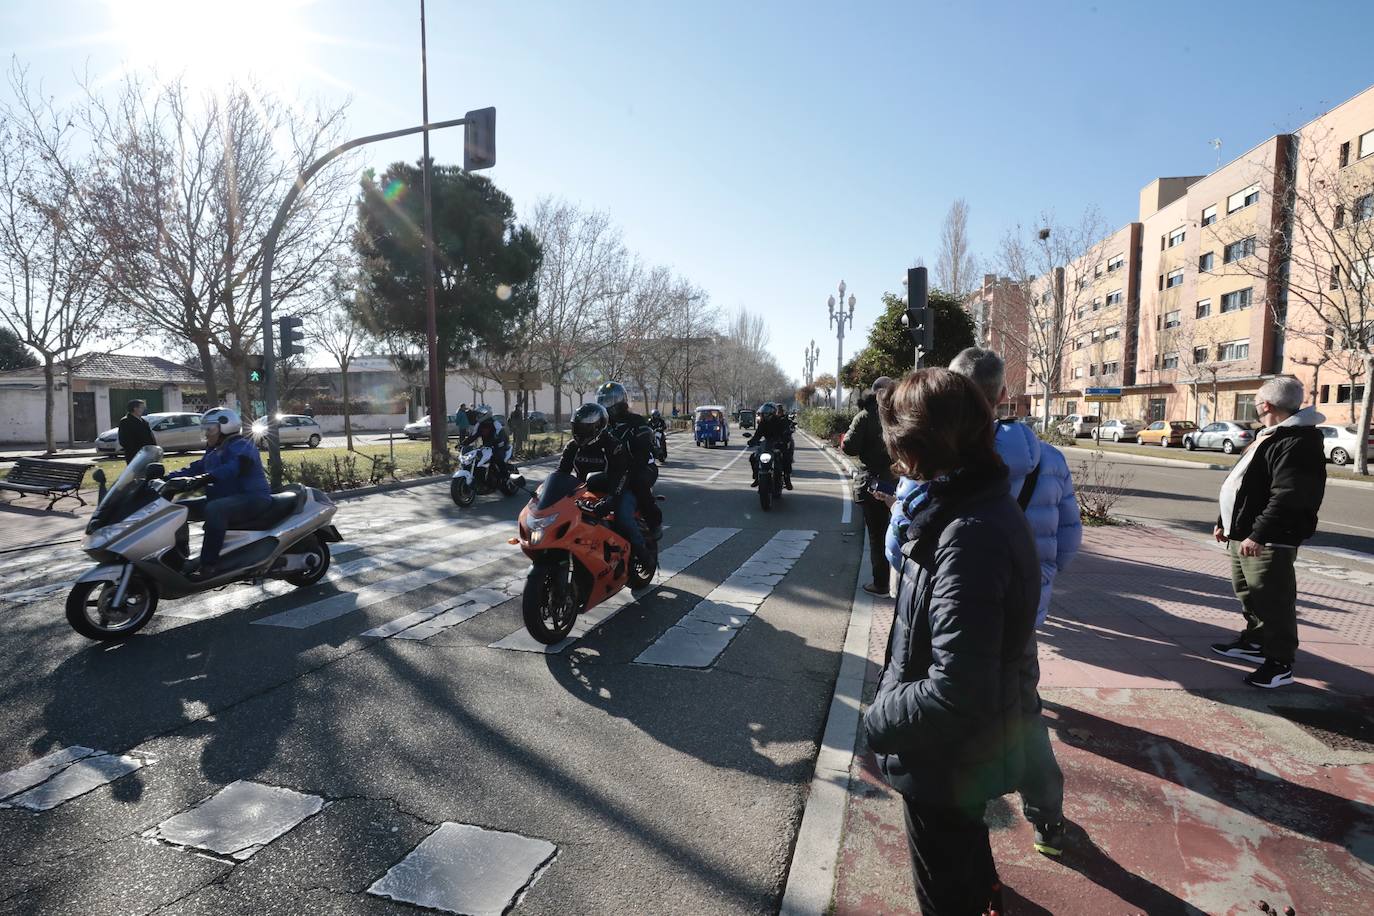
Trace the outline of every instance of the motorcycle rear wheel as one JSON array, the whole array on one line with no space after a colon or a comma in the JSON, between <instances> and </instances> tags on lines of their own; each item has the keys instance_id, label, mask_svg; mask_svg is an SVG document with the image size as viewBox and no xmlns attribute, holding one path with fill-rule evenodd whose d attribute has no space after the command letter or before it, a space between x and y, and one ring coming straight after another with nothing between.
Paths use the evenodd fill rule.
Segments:
<instances>
[{"instance_id":1,"label":"motorcycle rear wheel","mask_svg":"<svg viewBox=\"0 0 1374 916\"><path fill-rule=\"evenodd\" d=\"M79 634L89 639L106 642L122 640L131 636L147 624L156 609L158 598L155 586L136 573L131 576L126 591L124 607L117 612L111 607L118 583L97 581L77 583L67 597L65 610L69 625Z\"/></svg>"},{"instance_id":2,"label":"motorcycle rear wheel","mask_svg":"<svg viewBox=\"0 0 1374 916\"><path fill-rule=\"evenodd\" d=\"M572 587L572 594L567 597L562 607L554 607L554 577L561 569L556 565L537 565L531 569L525 583L522 598L522 615L527 630L534 639L544 645L553 645L565 639L572 630L581 603L578 586L575 578Z\"/></svg>"},{"instance_id":3,"label":"motorcycle rear wheel","mask_svg":"<svg viewBox=\"0 0 1374 916\"><path fill-rule=\"evenodd\" d=\"M329 567L331 556L328 544L315 535L295 544L288 553L314 556L316 561L313 566L308 564L305 570L290 573L283 577L288 583L299 588L307 587L317 583L323 578Z\"/></svg>"},{"instance_id":4,"label":"motorcycle rear wheel","mask_svg":"<svg viewBox=\"0 0 1374 916\"><path fill-rule=\"evenodd\" d=\"M470 507L476 500L476 491L467 481L460 478L451 481L451 496L456 505L462 508Z\"/></svg>"}]
</instances>

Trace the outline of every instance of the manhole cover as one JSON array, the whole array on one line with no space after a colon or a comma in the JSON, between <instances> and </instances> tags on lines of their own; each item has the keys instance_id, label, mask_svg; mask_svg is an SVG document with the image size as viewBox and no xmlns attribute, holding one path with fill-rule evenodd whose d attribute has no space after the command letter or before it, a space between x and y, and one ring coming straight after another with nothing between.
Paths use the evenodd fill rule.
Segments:
<instances>
[{"instance_id":1,"label":"manhole cover","mask_svg":"<svg viewBox=\"0 0 1374 916\"><path fill-rule=\"evenodd\" d=\"M1332 709L1271 706L1272 711L1291 721L1331 749L1374 753L1374 717L1361 710Z\"/></svg>"}]
</instances>

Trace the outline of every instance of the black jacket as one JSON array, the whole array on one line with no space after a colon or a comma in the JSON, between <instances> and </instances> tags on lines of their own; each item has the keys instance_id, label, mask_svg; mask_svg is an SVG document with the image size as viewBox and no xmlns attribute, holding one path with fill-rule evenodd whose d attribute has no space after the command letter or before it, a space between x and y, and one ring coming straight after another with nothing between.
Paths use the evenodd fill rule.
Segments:
<instances>
[{"instance_id":1,"label":"black jacket","mask_svg":"<svg viewBox=\"0 0 1374 916\"><path fill-rule=\"evenodd\" d=\"M611 423L607 431L626 448L628 461L629 481L638 488L651 486L657 480L657 469L653 454L654 438L652 429L647 421L639 414L629 413Z\"/></svg>"},{"instance_id":2,"label":"black jacket","mask_svg":"<svg viewBox=\"0 0 1374 916\"><path fill-rule=\"evenodd\" d=\"M860 402L861 410L854 418L843 440L842 449L845 454L858 457L864 468L865 476L864 484L869 487L876 481L896 481L891 469L892 461L883 439L880 419L878 414L876 397L870 395Z\"/></svg>"},{"instance_id":3,"label":"black jacket","mask_svg":"<svg viewBox=\"0 0 1374 916\"><path fill-rule=\"evenodd\" d=\"M1315 533L1326 481L1326 461L1321 431L1314 425L1277 426L1255 444L1235 498L1228 536L1231 540L1251 539L1261 544L1275 544L1296 547ZM1218 515L1217 526L1223 526Z\"/></svg>"},{"instance_id":4,"label":"black jacket","mask_svg":"<svg viewBox=\"0 0 1374 916\"><path fill-rule=\"evenodd\" d=\"M1033 536L1023 512L1009 493L1005 468L1000 467L964 470L952 478L931 483L907 530L896 610L883 675L865 718L868 741L888 782L901 794L934 806L976 805L1017 788L1024 770L1023 732L1027 718L1039 712L1033 637L1041 578Z\"/></svg>"},{"instance_id":5,"label":"black jacket","mask_svg":"<svg viewBox=\"0 0 1374 916\"><path fill-rule=\"evenodd\" d=\"M610 486L607 495L619 494L625 485L628 468L628 452L607 429L594 440L586 445L579 445L575 440L570 442L563 453L558 469L562 473L573 474L579 479L584 481L593 473L604 472L608 474Z\"/></svg>"},{"instance_id":6,"label":"black jacket","mask_svg":"<svg viewBox=\"0 0 1374 916\"><path fill-rule=\"evenodd\" d=\"M157 444L152 431L146 419L127 414L118 421L118 443L127 458L131 458L143 447Z\"/></svg>"},{"instance_id":7,"label":"black jacket","mask_svg":"<svg viewBox=\"0 0 1374 916\"><path fill-rule=\"evenodd\" d=\"M775 414L770 417L761 417L758 421L755 429L746 444L752 445L762 440L769 440L780 443L785 443L791 439L793 427L786 417Z\"/></svg>"},{"instance_id":8,"label":"black jacket","mask_svg":"<svg viewBox=\"0 0 1374 916\"><path fill-rule=\"evenodd\" d=\"M478 423L473 429L462 441L461 446L464 447L476 440L480 439L483 446L503 449L510 444L506 428L502 426L498 427L494 419L488 418Z\"/></svg>"}]
</instances>

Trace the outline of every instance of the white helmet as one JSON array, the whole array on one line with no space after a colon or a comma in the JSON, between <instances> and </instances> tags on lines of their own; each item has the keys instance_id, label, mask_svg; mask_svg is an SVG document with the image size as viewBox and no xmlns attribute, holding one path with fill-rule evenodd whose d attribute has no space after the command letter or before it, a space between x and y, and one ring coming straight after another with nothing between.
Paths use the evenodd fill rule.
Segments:
<instances>
[{"instance_id":1,"label":"white helmet","mask_svg":"<svg viewBox=\"0 0 1374 916\"><path fill-rule=\"evenodd\" d=\"M204 413L201 419L202 429L207 429L213 426L217 426L221 435L228 436L235 435L241 432L242 426L242 421L238 412L228 407L216 407Z\"/></svg>"}]
</instances>

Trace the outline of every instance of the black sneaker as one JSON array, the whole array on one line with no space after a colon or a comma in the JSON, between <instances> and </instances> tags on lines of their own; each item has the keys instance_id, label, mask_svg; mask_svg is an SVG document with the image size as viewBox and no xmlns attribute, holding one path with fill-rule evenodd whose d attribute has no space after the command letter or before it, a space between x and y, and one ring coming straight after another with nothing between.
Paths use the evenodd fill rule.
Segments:
<instances>
[{"instance_id":1,"label":"black sneaker","mask_svg":"<svg viewBox=\"0 0 1374 916\"><path fill-rule=\"evenodd\" d=\"M872 595L886 597L889 595L889 588L886 586L879 587L876 582L871 582L862 586L862 590Z\"/></svg>"},{"instance_id":2,"label":"black sneaker","mask_svg":"<svg viewBox=\"0 0 1374 916\"><path fill-rule=\"evenodd\" d=\"M1238 638L1232 642L1211 644L1211 649L1214 653L1226 657L1259 663L1265 660L1260 645Z\"/></svg>"},{"instance_id":3,"label":"black sneaker","mask_svg":"<svg viewBox=\"0 0 1374 916\"><path fill-rule=\"evenodd\" d=\"M1033 845L1037 852L1047 856L1058 857L1062 855L1065 843L1065 828L1062 820L1052 824L1033 824L1034 834Z\"/></svg>"},{"instance_id":4,"label":"black sneaker","mask_svg":"<svg viewBox=\"0 0 1374 916\"><path fill-rule=\"evenodd\" d=\"M790 491L793 490L793 485L791 480L790 475L785 475L783 481L785 489Z\"/></svg>"},{"instance_id":5,"label":"black sneaker","mask_svg":"<svg viewBox=\"0 0 1374 916\"><path fill-rule=\"evenodd\" d=\"M1294 683L1292 665L1266 659L1255 671L1245 677L1245 682L1255 687L1268 688L1276 688Z\"/></svg>"},{"instance_id":6,"label":"black sneaker","mask_svg":"<svg viewBox=\"0 0 1374 916\"><path fill-rule=\"evenodd\" d=\"M758 478L756 477L751 481L750 486L752 488L756 488L759 484Z\"/></svg>"}]
</instances>

